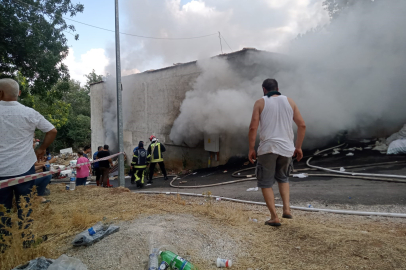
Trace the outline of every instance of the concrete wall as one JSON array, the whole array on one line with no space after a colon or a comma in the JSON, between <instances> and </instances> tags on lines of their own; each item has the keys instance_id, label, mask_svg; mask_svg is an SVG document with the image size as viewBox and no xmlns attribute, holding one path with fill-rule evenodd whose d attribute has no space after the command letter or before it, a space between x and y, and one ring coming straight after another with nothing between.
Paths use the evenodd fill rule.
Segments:
<instances>
[{"instance_id":1,"label":"concrete wall","mask_svg":"<svg viewBox=\"0 0 406 270\"><path fill-rule=\"evenodd\" d=\"M91 147L93 153L97 151L97 146L103 146L105 142L105 136L102 117L103 113L103 92L104 94L106 84L102 82L91 85L90 89L91 119Z\"/></svg>"}]
</instances>

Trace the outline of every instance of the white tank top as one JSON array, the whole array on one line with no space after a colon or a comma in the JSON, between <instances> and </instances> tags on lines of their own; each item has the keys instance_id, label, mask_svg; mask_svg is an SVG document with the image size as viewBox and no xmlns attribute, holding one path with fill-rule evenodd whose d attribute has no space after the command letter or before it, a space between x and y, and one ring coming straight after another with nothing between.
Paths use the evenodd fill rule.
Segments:
<instances>
[{"instance_id":1,"label":"white tank top","mask_svg":"<svg viewBox=\"0 0 406 270\"><path fill-rule=\"evenodd\" d=\"M260 117L260 121L259 125L260 131L260 141L258 149L258 155L263 155L268 153L272 153L287 157L292 157L295 149L293 139L294 141L293 124L293 110L286 96L281 95L276 97L270 97L264 96L265 105Z\"/></svg>"}]
</instances>

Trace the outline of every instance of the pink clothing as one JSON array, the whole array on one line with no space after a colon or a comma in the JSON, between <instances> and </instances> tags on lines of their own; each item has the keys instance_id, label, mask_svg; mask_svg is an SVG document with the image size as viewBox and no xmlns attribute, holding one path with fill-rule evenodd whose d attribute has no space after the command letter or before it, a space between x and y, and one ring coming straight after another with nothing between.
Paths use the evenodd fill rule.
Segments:
<instances>
[{"instance_id":1,"label":"pink clothing","mask_svg":"<svg viewBox=\"0 0 406 270\"><path fill-rule=\"evenodd\" d=\"M89 175L89 171L91 167L90 164L86 164L77 168L77 173L76 177L78 178L82 178L90 176ZM89 162L89 160L85 157L81 157L77 160L77 164L79 164Z\"/></svg>"}]
</instances>

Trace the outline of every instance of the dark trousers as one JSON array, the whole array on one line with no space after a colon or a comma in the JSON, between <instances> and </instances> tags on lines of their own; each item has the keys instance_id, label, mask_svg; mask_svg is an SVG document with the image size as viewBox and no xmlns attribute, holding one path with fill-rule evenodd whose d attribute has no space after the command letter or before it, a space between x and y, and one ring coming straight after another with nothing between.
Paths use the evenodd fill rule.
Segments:
<instances>
[{"instance_id":1,"label":"dark trousers","mask_svg":"<svg viewBox=\"0 0 406 270\"><path fill-rule=\"evenodd\" d=\"M152 181L153 176L155 167L157 163L150 163L149 170L149 181ZM158 162L160 169L164 176L165 178L167 175L167 174L163 160L162 162Z\"/></svg>"},{"instance_id":2,"label":"dark trousers","mask_svg":"<svg viewBox=\"0 0 406 270\"><path fill-rule=\"evenodd\" d=\"M82 185L86 185L87 177L82 177L84 178L76 178L76 186Z\"/></svg>"},{"instance_id":3,"label":"dark trousers","mask_svg":"<svg viewBox=\"0 0 406 270\"><path fill-rule=\"evenodd\" d=\"M107 187L109 176L109 168L103 167L98 168L100 169L101 175L102 185L105 187Z\"/></svg>"},{"instance_id":4,"label":"dark trousers","mask_svg":"<svg viewBox=\"0 0 406 270\"><path fill-rule=\"evenodd\" d=\"M20 184L0 189L0 205L4 205L8 213L12 207L13 197L13 193L15 194L18 211L18 217L23 220L22 210L21 206L25 207L24 205L20 205L21 200L21 196L22 196L30 208L30 200L28 196L30 195L32 188L34 184L34 180L26 182ZM0 180L5 180L11 178L28 175L35 174L35 166L33 165L30 170L23 174L19 175L3 177L0 177ZM1 224L6 224L7 226L11 226L11 220L4 217L4 213L0 212L1 221L0 224L0 232L2 231L3 225ZM32 213L32 209L28 209L27 217Z\"/></svg>"},{"instance_id":5,"label":"dark trousers","mask_svg":"<svg viewBox=\"0 0 406 270\"><path fill-rule=\"evenodd\" d=\"M43 176L45 177L38 178L34 180L34 184L36 187L38 196L44 196L45 190L47 186L50 182L52 178L52 175L47 175L49 176Z\"/></svg>"},{"instance_id":6,"label":"dark trousers","mask_svg":"<svg viewBox=\"0 0 406 270\"><path fill-rule=\"evenodd\" d=\"M101 175L100 167L96 167L98 168L94 168L94 175L96 176L96 180L97 182L100 181Z\"/></svg>"}]
</instances>

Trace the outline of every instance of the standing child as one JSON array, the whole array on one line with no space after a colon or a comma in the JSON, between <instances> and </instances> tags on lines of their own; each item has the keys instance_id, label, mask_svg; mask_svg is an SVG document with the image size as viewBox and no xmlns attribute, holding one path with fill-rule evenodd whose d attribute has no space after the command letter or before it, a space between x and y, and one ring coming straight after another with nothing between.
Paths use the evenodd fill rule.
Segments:
<instances>
[{"instance_id":1,"label":"standing child","mask_svg":"<svg viewBox=\"0 0 406 270\"><path fill-rule=\"evenodd\" d=\"M76 186L82 185L86 185L86 181L88 176L89 176L91 167L90 164L85 164L78 167L77 168L77 173ZM89 161L87 158L83 156L83 152L82 151L78 151L79 159L78 157L77 164L79 164L89 162Z\"/></svg>"}]
</instances>

